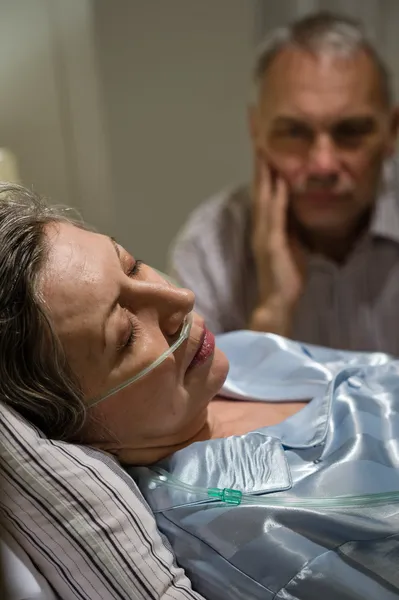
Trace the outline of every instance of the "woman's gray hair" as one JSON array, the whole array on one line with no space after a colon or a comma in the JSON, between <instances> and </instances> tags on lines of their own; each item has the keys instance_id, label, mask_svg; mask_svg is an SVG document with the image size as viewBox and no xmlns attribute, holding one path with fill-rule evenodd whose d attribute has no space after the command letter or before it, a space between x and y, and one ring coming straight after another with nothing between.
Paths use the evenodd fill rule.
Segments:
<instances>
[{"instance_id":1,"label":"woman's gray hair","mask_svg":"<svg viewBox=\"0 0 399 600\"><path fill-rule=\"evenodd\" d=\"M68 215L68 210L49 206L38 196L20 185L0 183L0 401L12 407L49 437L56 439L75 440L85 421L85 408L79 384L69 368L64 352L51 324L51 317L47 312L40 297L39 279L48 255L47 241L44 230L47 224L62 222L71 222L83 227L82 223Z\"/></svg>"},{"instance_id":2,"label":"woman's gray hair","mask_svg":"<svg viewBox=\"0 0 399 600\"><path fill-rule=\"evenodd\" d=\"M253 93L252 102L256 102L259 95L259 88L270 65L276 56L283 50L287 48L298 48L306 51L316 56L327 54L344 57L349 57L361 50L367 53L373 62L379 74L383 96L388 105L393 104L393 92L390 74L384 61L367 35L360 22L352 18L325 11L321 11L304 17L274 31L261 43L257 53L252 74L253 78Z\"/></svg>"}]
</instances>

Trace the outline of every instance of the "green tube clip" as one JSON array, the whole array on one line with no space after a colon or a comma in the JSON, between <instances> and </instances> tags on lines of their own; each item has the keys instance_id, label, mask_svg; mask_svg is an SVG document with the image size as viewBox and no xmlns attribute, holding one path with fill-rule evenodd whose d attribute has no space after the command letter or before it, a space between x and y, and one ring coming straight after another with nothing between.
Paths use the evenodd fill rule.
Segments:
<instances>
[{"instance_id":1,"label":"green tube clip","mask_svg":"<svg viewBox=\"0 0 399 600\"><path fill-rule=\"evenodd\" d=\"M241 504L242 498L242 493L241 491L228 488L221 489L219 488L209 488L207 491L209 497L216 498L228 504L237 505Z\"/></svg>"}]
</instances>

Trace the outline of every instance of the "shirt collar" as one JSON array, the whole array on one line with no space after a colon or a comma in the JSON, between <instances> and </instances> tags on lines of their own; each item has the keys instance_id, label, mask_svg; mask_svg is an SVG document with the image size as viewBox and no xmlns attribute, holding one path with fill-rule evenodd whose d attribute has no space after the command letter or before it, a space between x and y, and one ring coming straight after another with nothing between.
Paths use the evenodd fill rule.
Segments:
<instances>
[{"instance_id":1,"label":"shirt collar","mask_svg":"<svg viewBox=\"0 0 399 600\"><path fill-rule=\"evenodd\" d=\"M370 227L370 232L373 237L381 237L389 239L399 243L399 162L397 157L386 162L384 166L381 185Z\"/></svg>"}]
</instances>

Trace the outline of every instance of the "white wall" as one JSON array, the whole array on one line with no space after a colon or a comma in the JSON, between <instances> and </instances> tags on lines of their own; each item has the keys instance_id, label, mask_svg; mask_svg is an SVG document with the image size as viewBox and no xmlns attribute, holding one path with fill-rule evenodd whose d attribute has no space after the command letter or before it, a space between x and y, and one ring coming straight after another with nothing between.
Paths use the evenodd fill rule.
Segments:
<instances>
[{"instance_id":1,"label":"white wall","mask_svg":"<svg viewBox=\"0 0 399 600\"><path fill-rule=\"evenodd\" d=\"M165 2L157 0L95 0L95 32L113 185L114 234L140 258L161 268L165 266L165 253L170 241L194 206L224 186L247 177L250 162L246 125L246 103L248 91L248 71L254 47L254 0L169 0Z\"/></svg>"},{"instance_id":2,"label":"white wall","mask_svg":"<svg viewBox=\"0 0 399 600\"><path fill-rule=\"evenodd\" d=\"M48 197L51 201L74 206L83 212L85 217L101 228L110 223L112 192L109 179L101 109L101 95L99 91L93 30L92 0L0 0L0 79L1 83L0 146L9 148L17 158L19 178L23 183Z\"/></svg>"},{"instance_id":3,"label":"white wall","mask_svg":"<svg viewBox=\"0 0 399 600\"><path fill-rule=\"evenodd\" d=\"M87 220L113 234L143 259L161 268L165 266L167 249L171 240L194 206L226 185L246 179L250 164L246 124L248 73L255 39L254 0L111 0L0 0L0 78L2 85L0 120L0 147L8 146L17 156L22 181L57 202L70 204L80 209Z\"/></svg>"},{"instance_id":4,"label":"white wall","mask_svg":"<svg viewBox=\"0 0 399 600\"><path fill-rule=\"evenodd\" d=\"M254 42L254 0L167 0L0 0L0 79L2 83L0 122L0 147L7 146L17 155L21 180L56 202L74 205L97 227L106 228L139 256L158 267L164 267L169 243L193 207L226 184L246 178L249 162L245 109L249 68Z\"/></svg>"},{"instance_id":5,"label":"white wall","mask_svg":"<svg viewBox=\"0 0 399 600\"><path fill-rule=\"evenodd\" d=\"M59 202L68 202L70 181L67 170L67 161L63 136L63 127L59 103L54 58L54 42L46 0L0 0L0 79L1 83L0 138L0 146L8 146L18 158L18 165L21 177L28 186L32 185L48 195L56 197Z\"/></svg>"}]
</instances>

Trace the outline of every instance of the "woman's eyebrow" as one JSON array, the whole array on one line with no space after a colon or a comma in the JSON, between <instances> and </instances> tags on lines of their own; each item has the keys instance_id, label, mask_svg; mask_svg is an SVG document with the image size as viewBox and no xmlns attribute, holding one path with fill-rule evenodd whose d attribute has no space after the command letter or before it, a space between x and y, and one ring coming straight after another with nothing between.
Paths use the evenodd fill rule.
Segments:
<instances>
[{"instance_id":1,"label":"woman's eyebrow","mask_svg":"<svg viewBox=\"0 0 399 600\"><path fill-rule=\"evenodd\" d=\"M121 262L121 256L119 246L116 240L111 236L109 236L109 240L110 240L114 248L120 262Z\"/></svg>"}]
</instances>

